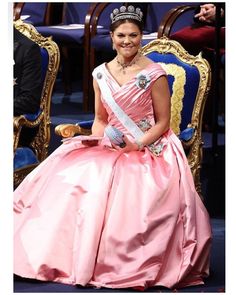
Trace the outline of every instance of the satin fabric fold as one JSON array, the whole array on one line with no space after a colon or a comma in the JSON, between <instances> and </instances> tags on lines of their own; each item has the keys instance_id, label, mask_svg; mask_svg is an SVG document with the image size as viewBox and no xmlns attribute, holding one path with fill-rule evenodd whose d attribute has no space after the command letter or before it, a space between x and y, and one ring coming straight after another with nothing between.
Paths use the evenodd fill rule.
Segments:
<instances>
[{"instance_id":1,"label":"satin fabric fold","mask_svg":"<svg viewBox=\"0 0 236 295\"><path fill-rule=\"evenodd\" d=\"M163 136L164 149L159 157L155 156L148 150L123 153L112 149L106 136L96 147L84 147L79 140L68 141L63 144L32 172L26 178L14 193L14 273L23 277L69 284L92 285L97 287L122 288L141 286L145 288L156 285L172 288L201 284L209 272L209 258L211 243L211 231L208 214L195 189L190 169L180 141L170 129ZM142 73L150 75L151 81L148 90L138 89L134 78L121 87L109 73L104 63L100 69L106 76L108 84L117 102L125 108L133 120L137 122L143 119L143 108L145 108L145 116L154 124L151 96L151 85L165 72L156 64L147 67ZM132 138L104 103L109 115L110 123Z\"/></svg>"}]
</instances>

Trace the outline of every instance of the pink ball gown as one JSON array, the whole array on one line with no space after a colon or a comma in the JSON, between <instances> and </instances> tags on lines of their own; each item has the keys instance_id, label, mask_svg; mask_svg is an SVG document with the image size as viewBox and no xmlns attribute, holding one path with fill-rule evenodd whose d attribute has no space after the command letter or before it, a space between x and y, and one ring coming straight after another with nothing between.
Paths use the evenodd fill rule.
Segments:
<instances>
[{"instance_id":1,"label":"pink ball gown","mask_svg":"<svg viewBox=\"0 0 236 295\"><path fill-rule=\"evenodd\" d=\"M31 173L25 179L14 192L14 273L23 277L72 284L89 285L100 287L117 288L163 286L170 288L201 284L209 272L209 255L211 244L211 231L208 214L195 189L190 169L180 141L170 129L162 138L164 147L159 156L154 156L147 147L142 151L134 151L125 153L112 149L106 135L96 147L85 147L76 139L65 142ZM166 74L158 64L151 64L140 72L151 80L143 87L138 86L137 79L140 74L121 86L109 72L104 63L99 68L105 77L115 100L137 124L144 121L154 125L154 119L151 96L151 87L158 77ZM109 123L119 129L132 139L130 135L103 100L109 116Z\"/></svg>"}]
</instances>

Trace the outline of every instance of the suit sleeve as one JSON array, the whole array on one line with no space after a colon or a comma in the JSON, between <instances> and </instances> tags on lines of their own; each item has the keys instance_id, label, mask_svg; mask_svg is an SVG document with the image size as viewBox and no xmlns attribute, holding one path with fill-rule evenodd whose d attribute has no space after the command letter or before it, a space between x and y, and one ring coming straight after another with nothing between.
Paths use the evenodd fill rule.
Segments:
<instances>
[{"instance_id":1,"label":"suit sleeve","mask_svg":"<svg viewBox=\"0 0 236 295\"><path fill-rule=\"evenodd\" d=\"M18 115L26 113L34 113L38 111L40 106L40 101L42 88L41 75L41 58L40 47L36 44L32 44L30 47L24 48L24 53L20 67L21 67L20 72L20 77L16 77L16 83L17 91L14 91L14 115Z\"/></svg>"}]
</instances>

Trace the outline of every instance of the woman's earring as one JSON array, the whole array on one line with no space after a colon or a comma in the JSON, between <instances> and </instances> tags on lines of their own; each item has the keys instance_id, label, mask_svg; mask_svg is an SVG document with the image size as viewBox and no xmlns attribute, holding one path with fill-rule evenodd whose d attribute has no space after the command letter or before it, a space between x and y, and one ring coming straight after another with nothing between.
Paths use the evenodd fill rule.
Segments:
<instances>
[{"instance_id":1,"label":"woman's earring","mask_svg":"<svg viewBox=\"0 0 236 295\"><path fill-rule=\"evenodd\" d=\"M112 45L112 49L115 50L116 50L116 48L113 42Z\"/></svg>"}]
</instances>

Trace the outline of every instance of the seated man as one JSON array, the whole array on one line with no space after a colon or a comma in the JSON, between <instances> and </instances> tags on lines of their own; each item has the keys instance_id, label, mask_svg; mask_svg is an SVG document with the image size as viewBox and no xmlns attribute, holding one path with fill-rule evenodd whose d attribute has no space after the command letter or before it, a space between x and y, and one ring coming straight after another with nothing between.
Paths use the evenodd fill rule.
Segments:
<instances>
[{"instance_id":1,"label":"seated man","mask_svg":"<svg viewBox=\"0 0 236 295\"><path fill-rule=\"evenodd\" d=\"M40 105L40 101L42 88L41 75L41 58L40 47L35 43L14 28L14 78L13 82L14 88L14 116L18 116L24 114L29 113L33 114L38 112ZM19 145L22 146L29 146L32 139L35 135L37 131L37 128L32 129L30 128L23 128L21 134Z\"/></svg>"}]
</instances>

